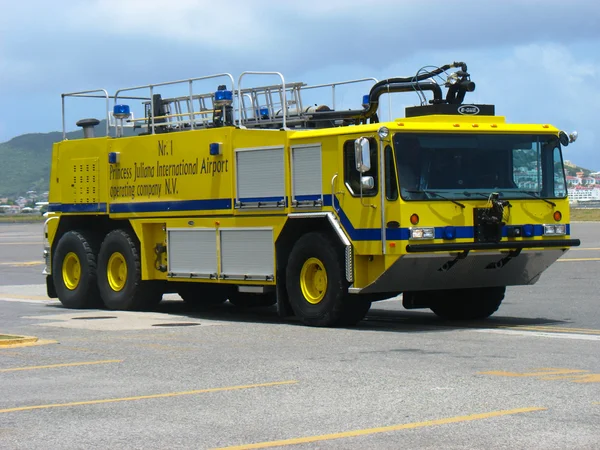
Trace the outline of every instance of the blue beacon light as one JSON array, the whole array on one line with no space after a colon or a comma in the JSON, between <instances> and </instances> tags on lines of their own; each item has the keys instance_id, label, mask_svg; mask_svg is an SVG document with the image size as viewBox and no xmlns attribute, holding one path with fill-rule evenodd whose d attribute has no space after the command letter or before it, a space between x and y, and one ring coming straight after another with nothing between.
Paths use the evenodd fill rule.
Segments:
<instances>
[{"instance_id":1,"label":"blue beacon light","mask_svg":"<svg viewBox=\"0 0 600 450\"><path fill-rule=\"evenodd\" d=\"M214 100L216 105L228 105L232 104L233 100L233 95L232 91L226 90L224 86L220 86L218 90L215 92L215 95Z\"/></svg>"},{"instance_id":2,"label":"blue beacon light","mask_svg":"<svg viewBox=\"0 0 600 450\"><path fill-rule=\"evenodd\" d=\"M364 109L367 109L369 105L370 101L369 102L370 96L368 93L367 95L363 95L362 101L362 105Z\"/></svg>"},{"instance_id":3,"label":"blue beacon light","mask_svg":"<svg viewBox=\"0 0 600 450\"><path fill-rule=\"evenodd\" d=\"M129 105L125 105L124 104L120 105L115 105L113 109L113 116L118 119L124 119L129 118L131 114Z\"/></svg>"}]
</instances>

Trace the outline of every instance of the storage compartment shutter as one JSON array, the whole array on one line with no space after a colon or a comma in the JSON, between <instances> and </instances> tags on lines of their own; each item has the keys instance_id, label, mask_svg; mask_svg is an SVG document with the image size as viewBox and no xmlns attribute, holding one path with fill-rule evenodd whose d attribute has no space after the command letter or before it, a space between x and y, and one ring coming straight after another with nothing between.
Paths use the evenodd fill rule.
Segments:
<instances>
[{"instance_id":1,"label":"storage compartment shutter","mask_svg":"<svg viewBox=\"0 0 600 450\"><path fill-rule=\"evenodd\" d=\"M280 207L285 207L285 190L284 147L270 148L244 149L236 149L237 196L236 207L259 207L263 206Z\"/></svg>"},{"instance_id":2,"label":"storage compartment shutter","mask_svg":"<svg viewBox=\"0 0 600 450\"><path fill-rule=\"evenodd\" d=\"M320 144L292 147L292 166L293 188L293 206L322 206L322 169L321 148Z\"/></svg>"}]
</instances>

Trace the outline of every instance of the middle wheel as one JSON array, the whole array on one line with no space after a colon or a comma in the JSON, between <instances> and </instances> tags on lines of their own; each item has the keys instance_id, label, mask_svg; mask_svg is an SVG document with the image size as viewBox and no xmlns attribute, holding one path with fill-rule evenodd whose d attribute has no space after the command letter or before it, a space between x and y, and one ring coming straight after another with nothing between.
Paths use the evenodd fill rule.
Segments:
<instances>
[{"instance_id":1,"label":"middle wheel","mask_svg":"<svg viewBox=\"0 0 600 450\"><path fill-rule=\"evenodd\" d=\"M153 281L141 281L141 267L139 246L135 237L127 231L119 229L111 232L107 235L101 245L98 257L98 267L97 272L98 286L103 302L108 309L117 310L144 310L153 309L162 299L162 289L157 289Z\"/></svg>"},{"instance_id":2,"label":"middle wheel","mask_svg":"<svg viewBox=\"0 0 600 450\"><path fill-rule=\"evenodd\" d=\"M342 253L324 233L312 232L301 237L295 245L289 257L286 275L286 284L291 305L296 315L306 325L317 326L353 325L366 315L370 303L358 303L349 298L348 289L349 285L345 276L344 257Z\"/></svg>"}]
</instances>

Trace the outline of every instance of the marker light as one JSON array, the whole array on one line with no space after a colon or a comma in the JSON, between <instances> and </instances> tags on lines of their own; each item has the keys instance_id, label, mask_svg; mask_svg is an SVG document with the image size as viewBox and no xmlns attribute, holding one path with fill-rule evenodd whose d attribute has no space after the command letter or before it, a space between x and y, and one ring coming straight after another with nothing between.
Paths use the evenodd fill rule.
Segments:
<instances>
[{"instance_id":1,"label":"marker light","mask_svg":"<svg viewBox=\"0 0 600 450\"><path fill-rule=\"evenodd\" d=\"M214 156L222 154L221 147L222 149L222 144L220 143L210 143L209 146L209 152L211 156Z\"/></svg>"},{"instance_id":2,"label":"marker light","mask_svg":"<svg viewBox=\"0 0 600 450\"><path fill-rule=\"evenodd\" d=\"M387 127L383 126L379 128L378 133L379 137L382 139L386 139L389 135L389 130Z\"/></svg>"},{"instance_id":3,"label":"marker light","mask_svg":"<svg viewBox=\"0 0 600 450\"><path fill-rule=\"evenodd\" d=\"M419 216L416 214L412 214L410 218L410 220L411 224L416 225L419 223Z\"/></svg>"},{"instance_id":4,"label":"marker light","mask_svg":"<svg viewBox=\"0 0 600 450\"><path fill-rule=\"evenodd\" d=\"M554 220L558 222L562 219L562 213L559 211L555 211L553 215Z\"/></svg>"},{"instance_id":5,"label":"marker light","mask_svg":"<svg viewBox=\"0 0 600 450\"><path fill-rule=\"evenodd\" d=\"M129 118L131 114L129 105L115 105L113 109L113 116L117 119L125 119Z\"/></svg>"},{"instance_id":6,"label":"marker light","mask_svg":"<svg viewBox=\"0 0 600 450\"><path fill-rule=\"evenodd\" d=\"M534 233L534 229L533 225L529 224L523 226L523 237L533 237Z\"/></svg>"},{"instance_id":7,"label":"marker light","mask_svg":"<svg viewBox=\"0 0 600 450\"><path fill-rule=\"evenodd\" d=\"M435 233L434 228L432 227L426 227L428 228L422 227L424 228L411 228L410 231L410 239L420 240L433 239L434 239Z\"/></svg>"},{"instance_id":8,"label":"marker light","mask_svg":"<svg viewBox=\"0 0 600 450\"><path fill-rule=\"evenodd\" d=\"M444 229L443 234L443 238L447 240L450 240L455 239L456 235L456 228L453 226L446 226Z\"/></svg>"}]
</instances>

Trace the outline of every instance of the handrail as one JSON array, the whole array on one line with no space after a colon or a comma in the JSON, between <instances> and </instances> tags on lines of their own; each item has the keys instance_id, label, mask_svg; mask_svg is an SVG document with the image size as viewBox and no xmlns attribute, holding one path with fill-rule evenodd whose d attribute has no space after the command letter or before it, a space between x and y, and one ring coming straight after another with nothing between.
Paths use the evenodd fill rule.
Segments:
<instances>
[{"instance_id":1,"label":"handrail","mask_svg":"<svg viewBox=\"0 0 600 450\"><path fill-rule=\"evenodd\" d=\"M105 98L106 102L106 136L110 135L109 134L109 97L108 92L104 89L98 89L94 90L91 90L75 92L61 94L62 110L62 120L63 136L63 140L66 140L66 130L65 107L65 97L80 97L101 98ZM93 96L95 97L85 95L83 94L97 93L99 92L103 92L105 97Z\"/></svg>"},{"instance_id":2,"label":"handrail","mask_svg":"<svg viewBox=\"0 0 600 450\"><path fill-rule=\"evenodd\" d=\"M300 88L303 90L313 89L327 87L332 87L332 108L334 109L336 108L335 101L335 87L342 85L358 83L368 81L373 81L378 84L378 79L372 77L363 78L359 79L342 81L340 82L328 83L316 85L307 86Z\"/></svg>"},{"instance_id":3,"label":"handrail","mask_svg":"<svg viewBox=\"0 0 600 450\"><path fill-rule=\"evenodd\" d=\"M115 104L116 105L120 93L140 89L150 89L150 107L153 113L154 109L154 101L153 96L154 88L158 87L184 83L189 83L189 93L190 101L193 102L193 95L192 82L215 78L228 77L231 83L231 90L235 92L235 81L232 75L228 73L220 73L217 74L200 77L153 84L130 87L117 90L114 96ZM154 114L152 114L151 121L151 133L155 134ZM188 113L191 118L190 120L193 124L193 119L195 113L192 111Z\"/></svg>"},{"instance_id":4,"label":"handrail","mask_svg":"<svg viewBox=\"0 0 600 450\"><path fill-rule=\"evenodd\" d=\"M337 173L333 175L331 182L331 186L332 194L331 192L332 200L332 206L335 212L336 212L337 214L338 210L335 205L335 182L338 176L338 173Z\"/></svg>"},{"instance_id":5,"label":"handrail","mask_svg":"<svg viewBox=\"0 0 600 450\"><path fill-rule=\"evenodd\" d=\"M242 78L246 75L275 75L279 76L282 82L282 93L281 91L282 99L283 127L285 130L286 126L287 106L287 97L285 81L284 76L280 72L260 71L246 71L241 73L238 79L238 125L242 127L242 109L243 105L242 98L242 89L241 84Z\"/></svg>"}]
</instances>

